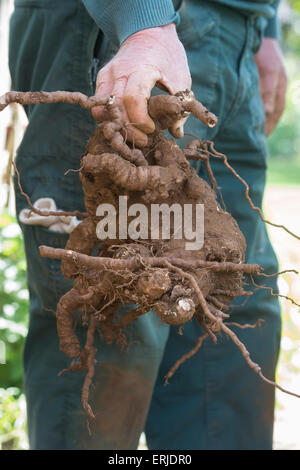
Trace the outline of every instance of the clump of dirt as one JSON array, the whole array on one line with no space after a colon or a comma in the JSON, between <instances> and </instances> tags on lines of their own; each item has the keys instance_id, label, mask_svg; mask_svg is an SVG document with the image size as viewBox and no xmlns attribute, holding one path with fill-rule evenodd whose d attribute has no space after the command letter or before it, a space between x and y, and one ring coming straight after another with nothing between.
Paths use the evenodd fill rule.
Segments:
<instances>
[{"instance_id":1,"label":"clump of dirt","mask_svg":"<svg viewBox=\"0 0 300 470\"><path fill-rule=\"evenodd\" d=\"M58 302L56 316L61 349L72 361L68 371L87 370L82 392L82 404L91 420L95 417L89 403L89 389L94 374L95 358L94 335L97 329L101 331L107 343L117 342L121 347L126 345L125 327L152 309L164 323L181 326L195 318L204 330L193 350L177 361L165 378L169 380L181 363L197 352L206 337L217 342L217 334L222 331L230 337L239 348L249 366L264 380L277 386L263 376L260 367L251 360L248 352L231 328L227 311L229 303L237 296L252 294L243 290L243 274L261 274L261 266L244 264L246 246L245 239L233 217L218 204L216 193L216 183L209 161L210 156L223 159L224 163L245 186L247 198L252 208L262 215L260 209L254 206L249 196L249 187L230 166L225 155L216 152L212 142L193 139L184 150L180 148L175 140L164 137L164 130L169 129L175 137L181 137L180 124L191 113L207 125L213 127L218 119L196 101L192 93L187 90L174 96L160 95L149 99L149 113L156 125L155 130L148 138L148 145L140 150L126 140L126 130L120 110L112 96L100 102L94 97L88 98L80 93L57 92L51 93L8 93L0 99L0 110L13 101L24 103L67 101L80 104L88 109L96 105L104 105L109 119L99 123L88 143L80 162L80 177L84 192L86 213L75 213L84 219L72 232L64 250L40 246L40 256L61 259L64 277L74 280L73 287ZM73 325L73 315L77 309L81 312L83 322L88 326L86 344L82 350ZM112 208L114 216L112 233L99 245L99 232L103 233L106 223L105 209ZM206 168L210 184L200 178L188 161L192 159L202 161ZM116 315L118 308L125 303L136 303L136 308L120 317ZM168 219L153 216L153 210L171 211L167 236L165 230ZM124 203L130 210L124 219ZM98 254L91 257L96 248ZM257 325L242 325L251 328ZM41 213L46 216L53 213ZM29 205L34 209L27 197Z\"/></svg>"}]
</instances>

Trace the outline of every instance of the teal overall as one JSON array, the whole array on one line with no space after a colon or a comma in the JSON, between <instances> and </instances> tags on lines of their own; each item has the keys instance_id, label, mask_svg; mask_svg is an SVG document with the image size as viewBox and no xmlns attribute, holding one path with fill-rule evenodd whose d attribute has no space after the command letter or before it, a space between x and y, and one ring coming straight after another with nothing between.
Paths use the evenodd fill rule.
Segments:
<instances>
[{"instance_id":1,"label":"teal overall","mask_svg":"<svg viewBox=\"0 0 300 470\"><path fill-rule=\"evenodd\" d=\"M42 227L22 225L28 266L28 284L30 295L30 324L24 350L24 375L28 414L28 426L31 449L136 449L140 435L144 430L149 449L271 449L274 407L274 388L263 381L249 368L237 347L225 336L219 335L217 345L207 339L197 354L181 366L166 387L164 377L175 361L193 348L202 331L197 323L189 322L184 326L183 335L177 335L178 328L161 325L154 314L148 313L129 326L126 332L131 344L129 351L121 352L117 346L104 344L100 335L96 336L97 362L91 395L91 404L96 415L95 422L88 424L80 399L84 373L68 372L59 377L58 372L69 366L69 360L59 349L55 313L57 301L72 285L62 277L59 261L39 258L38 248L40 244L64 248L68 236ZM252 57L259 47L266 21L260 16L243 14L222 4L195 0L184 2L180 10L181 21L177 30L187 52L196 97L220 118L217 127L211 130L192 118L187 121L185 131L215 142L215 148L227 155L230 163L250 185L250 194L255 204L261 207L264 189L267 160L266 141L264 135L264 113L258 86L258 73ZM67 90L93 94L96 72L116 51L100 32L80 0L17 0L11 22L10 63L13 90ZM30 122L17 155L17 165L20 172L23 188L33 202L40 197L54 197L58 208L65 210L84 210L83 197L78 173L71 172L64 176L65 170L79 168L79 159L95 126L91 113L76 105L52 104L25 107ZM246 289L256 290L243 306L244 298L235 299L231 320L242 324L264 319L262 326L256 329L234 329L244 343L254 361L260 364L264 375L273 381L279 350L281 324L278 300L267 289L255 289L247 277ZM247 262L260 264L268 274L277 272L277 261L269 241L265 227L256 211L251 210L244 196L244 187L217 158L211 163L227 209L236 219L247 240ZM268 279L255 278L255 282L276 288L276 277ZM27 205L24 198L16 191L17 213ZM76 332L84 343L86 329L77 322ZM200 165L199 174L205 178L205 172Z\"/></svg>"}]
</instances>

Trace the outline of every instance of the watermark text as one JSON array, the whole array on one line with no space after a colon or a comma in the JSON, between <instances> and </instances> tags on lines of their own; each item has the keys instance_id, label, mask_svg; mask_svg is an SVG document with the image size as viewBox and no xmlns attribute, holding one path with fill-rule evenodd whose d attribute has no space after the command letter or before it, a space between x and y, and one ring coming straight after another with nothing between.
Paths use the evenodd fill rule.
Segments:
<instances>
[{"instance_id":1,"label":"watermark text","mask_svg":"<svg viewBox=\"0 0 300 470\"><path fill-rule=\"evenodd\" d=\"M198 250L203 247L204 239L204 204L185 204L181 205L177 203L170 205L165 203L159 204L152 204L148 207L141 203L136 203L128 206L128 196L119 196L119 205L118 210L111 204L107 203L99 205L96 212L96 216L102 217L98 223L96 229L97 237L101 240L114 239L149 240L167 240L171 239L186 240L185 247L186 250Z\"/></svg>"}]
</instances>

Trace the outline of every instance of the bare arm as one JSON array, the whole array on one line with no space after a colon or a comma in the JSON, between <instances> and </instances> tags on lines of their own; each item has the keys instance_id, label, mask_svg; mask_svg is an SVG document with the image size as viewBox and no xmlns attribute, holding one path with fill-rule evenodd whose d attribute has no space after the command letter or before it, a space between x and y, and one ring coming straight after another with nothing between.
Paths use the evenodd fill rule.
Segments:
<instances>
[{"instance_id":1,"label":"bare arm","mask_svg":"<svg viewBox=\"0 0 300 470\"><path fill-rule=\"evenodd\" d=\"M258 68L260 80L260 90L264 106L266 117L266 125L265 132L267 136L273 132L284 110L287 84L287 79L282 54L278 41L275 38L265 37L258 52L255 57L255 61Z\"/></svg>"}]
</instances>

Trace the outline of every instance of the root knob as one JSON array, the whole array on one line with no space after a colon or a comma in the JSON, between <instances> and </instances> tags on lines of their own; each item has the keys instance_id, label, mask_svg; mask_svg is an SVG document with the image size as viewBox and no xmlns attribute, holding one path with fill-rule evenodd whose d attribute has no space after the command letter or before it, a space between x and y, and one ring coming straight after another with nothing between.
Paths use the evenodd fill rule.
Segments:
<instances>
[{"instance_id":1,"label":"root knob","mask_svg":"<svg viewBox=\"0 0 300 470\"><path fill-rule=\"evenodd\" d=\"M159 316L164 323L171 325L175 325L182 324L186 322L191 320L195 312L195 305L192 299L188 298L181 298L176 301L174 306L170 309L167 303L161 302L156 305L156 310Z\"/></svg>"},{"instance_id":2,"label":"root knob","mask_svg":"<svg viewBox=\"0 0 300 470\"><path fill-rule=\"evenodd\" d=\"M157 270L149 274L143 275L138 279L137 287L140 292L145 294L153 300L158 299L166 292L171 289L171 282L168 271L161 270L157 271Z\"/></svg>"}]
</instances>

